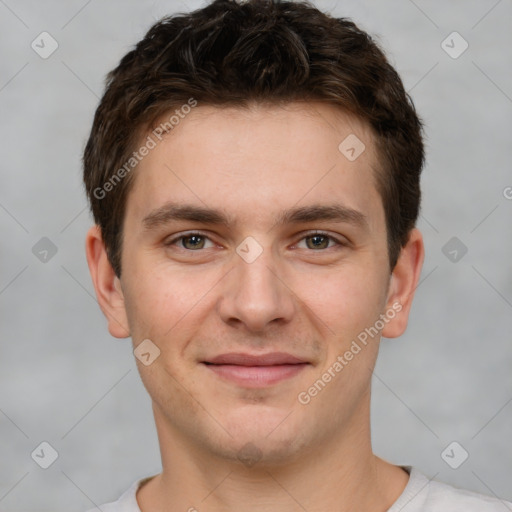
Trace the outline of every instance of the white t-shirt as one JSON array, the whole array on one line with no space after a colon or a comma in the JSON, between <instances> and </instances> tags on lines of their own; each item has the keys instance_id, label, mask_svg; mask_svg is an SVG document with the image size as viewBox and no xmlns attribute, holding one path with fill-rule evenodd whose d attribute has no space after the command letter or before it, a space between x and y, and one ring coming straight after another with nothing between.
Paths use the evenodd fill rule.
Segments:
<instances>
[{"instance_id":1,"label":"white t-shirt","mask_svg":"<svg viewBox=\"0 0 512 512\"><path fill-rule=\"evenodd\" d=\"M400 496L387 512L501 512L512 511L512 503L510 502L455 488L446 484L429 480L426 476L410 466L403 467L410 475L408 484ZM136 499L136 492L141 485L152 477L148 477L133 483L129 489L115 502L101 505L102 512L141 512ZM99 509L95 508L87 512L94 512Z\"/></svg>"}]
</instances>

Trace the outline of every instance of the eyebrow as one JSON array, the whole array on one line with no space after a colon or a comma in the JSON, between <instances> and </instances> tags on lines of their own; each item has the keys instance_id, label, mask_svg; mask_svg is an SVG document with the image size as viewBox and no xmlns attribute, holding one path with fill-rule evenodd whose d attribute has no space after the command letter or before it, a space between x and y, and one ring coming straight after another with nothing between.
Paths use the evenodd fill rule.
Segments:
<instances>
[{"instance_id":1,"label":"eyebrow","mask_svg":"<svg viewBox=\"0 0 512 512\"><path fill-rule=\"evenodd\" d=\"M145 230L152 230L175 221L190 221L204 224L229 226L236 225L235 221L220 210L199 206L169 202L149 213L142 221ZM323 205L313 205L293 208L279 213L275 221L275 226L323 221L332 221L352 224L364 228L368 227L367 217L360 211L339 204Z\"/></svg>"}]
</instances>

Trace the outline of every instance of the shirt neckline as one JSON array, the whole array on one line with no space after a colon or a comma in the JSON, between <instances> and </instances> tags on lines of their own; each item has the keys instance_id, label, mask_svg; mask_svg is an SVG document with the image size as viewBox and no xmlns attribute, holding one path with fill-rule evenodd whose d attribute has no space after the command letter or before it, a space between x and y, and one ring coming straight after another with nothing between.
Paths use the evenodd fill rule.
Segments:
<instances>
[{"instance_id":1,"label":"shirt neckline","mask_svg":"<svg viewBox=\"0 0 512 512\"><path fill-rule=\"evenodd\" d=\"M404 508L410 504L414 504L414 510L420 510L425 501L430 481L427 477L411 466L399 466L409 474L409 479L406 486L398 498L387 512L402 512ZM139 480L135 481L125 493L120 497L119 502L130 506L133 512L141 512L136 496L140 488L158 475L153 475Z\"/></svg>"}]
</instances>

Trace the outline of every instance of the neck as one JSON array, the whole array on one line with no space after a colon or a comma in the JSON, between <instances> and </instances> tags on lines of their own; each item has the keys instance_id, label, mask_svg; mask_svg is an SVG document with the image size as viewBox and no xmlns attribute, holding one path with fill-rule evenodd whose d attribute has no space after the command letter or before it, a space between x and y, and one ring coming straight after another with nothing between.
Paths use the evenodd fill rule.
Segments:
<instances>
[{"instance_id":1,"label":"neck","mask_svg":"<svg viewBox=\"0 0 512 512\"><path fill-rule=\"evenodd\" d=\"M300 458L280 465L257 463L250 467L200 450L165 424L155 411L162 456L163 472L151 480L138 491L137 498L142 512L178 511L201 512L241 512L257 510L263 512L293 512L306 510L310 512L368 510L384 512L389 509L402 492L408 481L408 476L403 470L380 459L372 453L370 435L369 422L354 421L352 427L348 426L336 440L327 439L310 452L301 452Z\"/></svg>"}]
</instances>

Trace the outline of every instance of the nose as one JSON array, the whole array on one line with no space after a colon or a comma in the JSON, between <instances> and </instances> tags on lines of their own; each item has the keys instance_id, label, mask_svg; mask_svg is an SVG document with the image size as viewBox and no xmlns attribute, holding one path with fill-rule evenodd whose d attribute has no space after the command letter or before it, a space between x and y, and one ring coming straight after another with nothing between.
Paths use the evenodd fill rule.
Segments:
<instances>
[{"instance_id":1,"label":"nose","mask_svg":"<svg viewBox=\"0 0 512 512\"><path fill-rule=\"evenodd\" d=\"M219 312L223 321L234 327L242 326L248 331L255 333L263 333L272 327L290 322L296 309L293 293L286 283L286 279L282 272L279 272L279 265L275 262L270 248L266 248L256 260L249 263L237 255L234 256L234 263L235 267L222 282L223 288L219 306Z\"/></svg>"}]
</instances>

